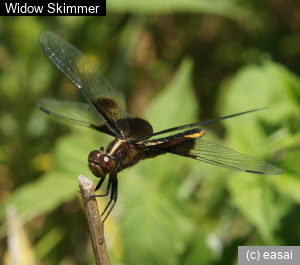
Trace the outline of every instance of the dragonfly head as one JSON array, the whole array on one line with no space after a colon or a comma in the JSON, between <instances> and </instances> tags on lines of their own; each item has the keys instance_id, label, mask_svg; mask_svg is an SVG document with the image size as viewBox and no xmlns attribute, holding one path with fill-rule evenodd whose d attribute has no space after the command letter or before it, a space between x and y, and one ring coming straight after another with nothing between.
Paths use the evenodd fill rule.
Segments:
<instances>
[{"instance_id":1,"label":"dragonfly head","mask_svg":"<svg viewBox=\"0 0 300 265\"><path fill-rule=\"evenodd\" d=\"M108 154L103 153L103 149L101 148L99 152L99 150L95 150L90 153L88 159L88 164L91 171L96 177L100 178L105 176L113 171L115 167L115 163L112 157Z\"/></svg>"}]
</instances>

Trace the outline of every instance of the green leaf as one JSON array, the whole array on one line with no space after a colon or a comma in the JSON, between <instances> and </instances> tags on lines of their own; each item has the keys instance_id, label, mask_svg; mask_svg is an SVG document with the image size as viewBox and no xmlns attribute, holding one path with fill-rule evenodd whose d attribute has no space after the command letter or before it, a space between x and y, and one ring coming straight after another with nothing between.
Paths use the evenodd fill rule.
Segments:
<instances>
[{"instance_id":1,"label":"green leaf","mask_svg":"<svg viewBox=\"0 0 300 265\"><path fill-rule=\"evenodd\" d=\"M15 190L7 201L0 206L0 217L1 219L5 218L5 209L7 205L12 204L16 206L19 214L23 220L28 221L41 214L53 211L53 210L64 202L74 199L78 194L77 192L78 188L77 177L81 174L88 176L92 176L86 165L89 152L94 149L99 149L99 146L93 146L97 142L94 137L99 134L88 129L79 127L79 132L84 130L84 133L78 133L78 135L70 135L60 138L57 142L54 151L55 169L42 175L37 181L24 185L18 189Z\"/></svg>"},{"instance_id":2,"label":"green leaf","mask_svg":"<svg viewBox=\"0 0 300 265\"><path fill-rule=\"evenodd\" d=\"M203 233L199 234L197 234L197 236L193 242L191 249L185 259L183 265L193 265L197 264L206 265L212 264L213 256L212 250L209 247L207 243L207 236Z\"/></svg>"},{"instance_id":3,"label":"green leaf","mask_svg":"<svg viewBox=\"0 0 300 265\"><path fill-rule=\"evenodd\" d=\"M186 58L182 62L175 77L173 79L170 85L163 90L152 102L146 115L146 119L153 125L154 131L164 130L171 127L183 125L196 121L199 108L197 101L195 97L191 83L191 77L193 64L191 60Z\"/></svg>"},{"instance_id":4,"label":"green leaf","mask_svg":"<svg viewBox=\"0 0 300 265\"><path fill-rule=\"evenodd\" d=\"M300 82L299 77L292 73L286 68L282 65L267 61L263 64L270 75L271 75L273 79L275 79L278 84L278 86L276 87L283 89L286 97L290 100L290 103L294 103L299 109L300 103Z\"/></svg>"},{"instance_id":5,"label":"green leaf","mask_svg":"<svg viewBox=\"0 0 300 265\"><path fill-rule=\"evenodd\" d=\"M146 118L152 125L154 129L154 132L177 126L183 125L197 121L197 118L199 110L197 101L193 93L193 89L191 85L192 61L189 59L185 59L181 64L180 68L178 71L171 84L154 99L149 108ZM195 161L185 158L169 154L142 162L140 163L139 169L142 175L162 181L169 178L168 175L178 176L182 176L183 172L180 172L180 168L188 163L196 162ZM164 134L157 137L164 137L167 135Z\"/></svg>"},{"instance_id":6,"label":"green leaf","mask_svg":"<svg viewBox=\"0 0 300 265\"><path fill-rule=\"evenodd\" d=\"M183 252L187 240L192 231L193 226L184 209L185 209L183 201L176 200L176 193L179 188L182 178L186 177L191 168L189 165L192 160L174 155L164 155L149 160L143 161L133 168L122 173L120 188L120 196L124 196L121 200L123 203L123 213L121 222L123 229L123 239L125 244L126 260L128 264L136 264L143 260L143 264L171 264L175 262L177 256ZM172 82L162 93L158 95L152 103L146 119L154 125L155 131L164 129L174 126L182 125L196 120L198 106L192 88L191 83L192 61L186 58L181 64L180 68L177 73ZM138 230L139 236L135 236ZM163 113L161 106L164 106Z\"/></svg>"},{"instance_id":7,"label":"green leaf","mask_svg":"<svg viewBox=\"0 0 300 265\"><path fill-rule=\"evenodd\" d=\"M181 13L186 12L199 13L212 14L224 16L232 19L236 19L247 12L233 2L218 0L168 0L162 1L156 0L152 1L148 1L130 0L126 1L118 0L111 0L107 2L107 10L112 11L118 12L147 13L170 13L179 12Z\"/></svg>"},{"instance_id":8,"label":"green leaf","mask_svg":"<svg viewBox=\"0 0 300 265\"><path fill-rule=\"evenodd\" d=\"M127 264L137 264L137 261L143 260L143 264L173 264L177 258L178 255L182 253L189 235L191 235L192 223L177 202L167 195L163 187L161 187L152 179L141 178L140 176L131 174L130 178L128 177L127 181L122 183L122 187L120 192L121 196L121 202L124 206L123 214L121 224L123 228L123 240L125 247L125 256Z\"/></svg>"},{"instance_id":9,"label":"green leaf","mask_svg":"<svg viewBox=\"0 0 300 265\"><path fill-rule=\"evenodd\" d=\"M260 233L267 242L272 242L273 238L273 232L277 225L279 221L278 216L274 202L274 195L265 177L254 175L250 175L246 176L243 174L239 173L236 175L228 178L228 187L230 191L233 202L246 218L249 221L257 227Z\"/></svg>"},{"instance_id":10,"label":"green leaf","mask_svg":"<svg viewBox=\"0 0 300 265\"><path fill-rule=\"evenodd\" d=\"M298 203L300 204L300 194L299 192L300 188L300 184L299 175L294 175L286 173L285 172L284 176L276 176L276 179L275 177L274 182L276 186L277 191L281 194L281 196L287 197L292 199Z\"/></svg>"},{"instance_id":11,"label":"green leaf","mask_svg":"<svg viewBox=\"0 0 300 265\"><path fill-rule=\"evenodd\" d=\"M297 106L291 102L291 91L297 87L295 78L283 67L277 64L270 62L265 62L259 66L249 66L239 71L226 88L226 90L220 99L220 106L223 114L234 113L256 108L265 107L270 108L258 112L227 120L223 122L227 132L226 137L229 143L227 145L239 151L266 161L276 165L282 159L287 147L287 142L294 142L292 139L296 137L286 124L286 117L292 117L296 112ZM285 174L274 177L262 176L257 176L244 173L237 173L228 179L228 186L232 200L235 205L250 222L255 225L265 240L271 243L273 233L285 212L282 208L282 200L275 200L274 188L270 185L275 180L277 190L282 193L284 192L279 183L284 182L290 189L284 193L291 192L296 193L289 184L292 179L287 179ZM298 200L299 196L295 194L294 198Z\"/></svg>"},{"instance_id":12,"label":"green leaf","mask_svg":"<svg viewBox=\"0 0 300 265\"><path fill-rule=\"evenodd\" d=\"M46 174L38 180L32 183L23 186L15 191L9 199L5 204L1 206L0 211L1 220L5 215L5 210L6 206L11 204L16 206L19 214L22 220L28 221L43 213L52 211L56 207L62 203L60 202L69 200L75 196L74 189L76 192L76 177L74 178L68 174L57 171L54 171Z\"/></svg>"}]
</instances>

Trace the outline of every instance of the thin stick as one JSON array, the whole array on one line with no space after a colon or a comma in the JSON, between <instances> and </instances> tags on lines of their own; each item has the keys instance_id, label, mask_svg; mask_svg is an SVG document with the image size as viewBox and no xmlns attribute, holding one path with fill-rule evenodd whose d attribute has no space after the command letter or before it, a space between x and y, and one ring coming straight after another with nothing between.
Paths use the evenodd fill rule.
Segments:
<instances>
[{"instance_id":1,"label":"thin stick","mask_svg":"<svg viewBox=\"0 0 300 265\"><path fill-rule=\"evenodd\" d=\"M101 219L98 208L96 198L88 198L96 194L93 187L93 183L91 179L89 179L82 175L81 174L78 178L79 185L85 210L88 226L90 236L92 243L94 254L95 260L97 265L108 265L110 264L104 236L102 226Z\"/></svg>"}]
</instances>

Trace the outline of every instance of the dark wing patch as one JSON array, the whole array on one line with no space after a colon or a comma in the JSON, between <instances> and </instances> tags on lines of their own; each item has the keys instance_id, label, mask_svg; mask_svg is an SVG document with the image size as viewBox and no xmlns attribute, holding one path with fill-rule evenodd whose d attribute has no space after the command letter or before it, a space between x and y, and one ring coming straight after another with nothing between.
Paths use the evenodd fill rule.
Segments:
<instances>
[{"instance_id":1,"label":"dark wing patch","mask_svg":"<svg viewBox=\"0 0 300 265\"><path fill-rule=\"evenodd\" d=\"M43 48L47 55L58 68L77 86L93 109L101 118L114 135L124 139L129 136L129 129L125 115L114 91L102 73L75 47L52 32L47 31L41 34L40 41Z\"/></svg>"},{"instance_id":2,"label":"dark wing patch","mask_svg":"<svg viewBox=\"0 0 300 265\"><path fill-rule=\"evenodd\" d=\"M129 129L129 137L133 139L138 138L143 136L148 135L153 133L153 129L151 124L147 121L143 119L137 117L132 114L128 113L126 113L126 117Z\"/></svg>"},{"instance_id":3,"label":"dark wing patch","mask_svg":"<svg viewBox=\"0 0 300 265\"><path fill-rule=\"evenodd\" d=\"M164 137L156 140L157 144L148 145L148 148L158 150L191 158L204 162L223 167L239 171L258 174L274 175L283 173L282 170L258 159L245 154L243 154L227 147L200 138L196 139L190 139L184 142L174 140L174 145L164 141ZM154 142L152 141L147 141L145 144L146 146L148 142Z\"/></svg>"},{"instance_id":4,"label":"dark wing patch","mask_svg":"<svg viewBox=\"0 0 300 265\"><path fill-rule=\"evenodd\" d=\"M36 105L44 112L56 118L97 130L112 136L115 136L99 116L89 104L85 103L81 103L69 101L56 100L52 99L41 99ZM125 113L129 128L129 137L134 138L142 136L148 134L152 132L152 126L145 120L128 113Z\"/></svg>"}]
</instances>

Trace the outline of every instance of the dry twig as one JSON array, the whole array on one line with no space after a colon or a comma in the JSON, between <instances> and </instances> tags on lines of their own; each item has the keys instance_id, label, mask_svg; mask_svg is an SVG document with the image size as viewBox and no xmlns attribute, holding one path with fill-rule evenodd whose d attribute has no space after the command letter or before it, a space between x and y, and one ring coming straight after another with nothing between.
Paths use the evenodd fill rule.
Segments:
<instances>
[{"instance_id":1,"label":"dry twig","mask_svg":"<svg viewBox=\"0 0 300 265\"><path fill-rule=\"evenodd\" d=\"M110 264L104 236L102 226L101 219L98 208L97 202L95 198L88 198L96 194L93 187L93 183L91 179L89 179L82 175L79 175L78 180L80 189L85 210L88 225L89 233L91 238L94 254L95 260L97 265L108 265Z\"/></svg>"}]
</instances>

